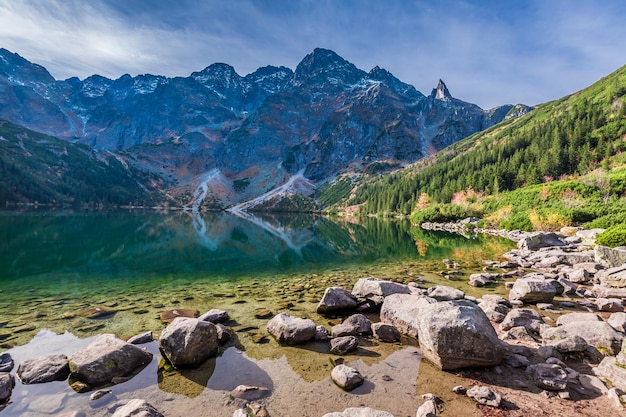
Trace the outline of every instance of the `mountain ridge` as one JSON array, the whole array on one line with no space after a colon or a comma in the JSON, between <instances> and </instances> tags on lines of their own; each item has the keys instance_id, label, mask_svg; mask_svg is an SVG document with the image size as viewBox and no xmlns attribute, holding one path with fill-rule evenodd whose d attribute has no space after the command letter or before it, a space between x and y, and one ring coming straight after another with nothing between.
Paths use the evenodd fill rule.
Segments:
<instances>
[{"instance_id":1,"label":"mountain ridge","mask_svg":"<svg viewBox=\"0 0 626 417\"><path fill-rule=\"evenodd\" d=\"M123 152L126 161L137 168L162 177L168 188L164 190L184 206L227 208L254 199L282 185L299 172L313 184L323 184L348 169L364 170L372 163L389 162L392 166L412 163L458 140L504 119L509 110L495 109L487 111L453 97L441 79L435 96L426 96L378 66L366 73L329 49L317 48L301 60L294 71L285 67L266 66L242 77L226 63L212 64L185 77L166 77L148 74L134 76L124 75L115 80L96 75L81 79L55 80L44 68L4 49L0 49L0 118L37 131L104 151ZM192 197L199 186L208 187L206 200L200 204ZM216 168L221 173L214 184L203 180ZM519 105L520 114L531 110L528 106Z\"/></svg>"}]
</instances>

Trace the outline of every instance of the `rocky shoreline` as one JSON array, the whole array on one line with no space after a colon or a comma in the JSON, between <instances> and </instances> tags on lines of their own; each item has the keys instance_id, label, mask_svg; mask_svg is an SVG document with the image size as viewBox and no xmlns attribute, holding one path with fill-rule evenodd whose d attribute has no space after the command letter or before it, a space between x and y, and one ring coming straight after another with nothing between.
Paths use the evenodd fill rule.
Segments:
<instances>
[{"instance_id":1,"label":"rocky shoreline","mask_svg":"<svg viewBox=\"0 0 626 417\"><path fill-rule=\"evenodd\" d=\"M626 399L626 314L623 307L626 294L626 251L595 246L591 241L598 232L567 228L558 233L536 233L487 231L473 227L471 220L452 225L425 225L432 230L494 234L518 241L518 248L505 254L506 262L484 261L484 272L469 275L469 285L488 289L501 284L509 289L509 298L487 293L478 298L468 296L458 289L443 284L423 289L418 281L405 284L372 277L359 279L350 291L340 287L328 287L317 307L318 313L331 317L340 314L346 318L328 329L312 320L283 313L268 316L267 331L280 345L305 347L312 342L325 345L333 366L329 376L335 385L348 392L367 383L369 376L343 361L344 356L372 343L397 343L405 337L418 339L423 357L443 372L474 376L472 387L459 386L449 387L457 394L473 400L484 410L491 408L513 413L523 407L510 395L511 389L539 394L543 398L558 398L572 403L599 398L608 410L622 410ZM125 341L108 334L99 336L89 345L70 356L50 355L19 363L15 373L13 360L8 353L0 355L0 402L9 403L16 376L25 385L67 380L76 392L90 392L90 402L104 404L112 416L163 416L161 412L141 398L114 402L109 387L129 381L152 360L152 356L141 344L152 342L152 332ZM158 339L161 356L168 359L159 366L175 372L200 367L207 359L221 354L229 339L228 311L211 310L199 317L178 312ZM229 393L236 408L232 417L282 415L268 406L271 393L270 387L241 385ZM416 412L417 417L443 415L450 404L441 400L438 393L424 393ZM342 412L327 413L322 417L393 416L390 412L364 407L350 407ZM444 260L442 275L453 281L458 277L458 264L453 260ZM60 415L78 417L86 415L83 410L69 410ZM499 381L498 374L517 375L513 381ZM369 319L377 313L378 321Z\"/></svg>"}]
</instances>

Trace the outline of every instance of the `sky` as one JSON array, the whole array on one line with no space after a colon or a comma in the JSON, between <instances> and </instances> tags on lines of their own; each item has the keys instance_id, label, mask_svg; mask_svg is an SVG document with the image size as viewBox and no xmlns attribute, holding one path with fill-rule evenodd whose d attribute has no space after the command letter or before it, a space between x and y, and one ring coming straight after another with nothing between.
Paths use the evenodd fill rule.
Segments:
<instances>
[{"instance_id":1,"label":"sky","mask_svg":"<svg viewBox=\"0 0 626 417\"><path fill-rule=\"evenodd\" d=\"M46 68L57 79L98 74L114 79L124 74L150 74L170 76L186 76L217 62L230 63L242 77L265 65L286 66L292 69L316 47L330 49L367 72L377 64L428 96L441 78L453 96L488 109L497 105L522 103L533 105L556 99L584 88L626 64L626 0L241 0L0 0L0 46Z\"/></svg>"}]
</instances>

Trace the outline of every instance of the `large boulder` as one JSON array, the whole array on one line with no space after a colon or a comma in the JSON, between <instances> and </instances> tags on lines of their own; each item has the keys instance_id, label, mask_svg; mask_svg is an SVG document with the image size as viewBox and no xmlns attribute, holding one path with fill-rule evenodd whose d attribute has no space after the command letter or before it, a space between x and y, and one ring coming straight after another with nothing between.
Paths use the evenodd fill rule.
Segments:
<instances>
[{"instance_id":1,"label":"large boulder","mask_svg":"<svg viewBox=\"0 0 626 417\"><path fill-rule=\"evenodd\" d=\"M14 377L10 373L6 372L0 372L0 403L1 403L10 398L13 389L15 384Z\"/></svg>"},{"instance_id":2,"label":"large boulder","mask_svg":"<svg viewBox=\"0 0 626 417\"><path fill-rule=\"evenodd\" d=\"M604 246L600 245L596 245L594 248L595 261L600 264L608 268L620 267L626 263L626 247L621 247L611 248Z\"/></svg>"},{"instance_id":3,"label":"large boulder","mask_svg":"<svg viewBox=\"0 0 626 417\"><path fill-rule=\"evenodd\" d=\"M370 299L379 305L383 302L384 298L392 294L410 294L411 292L408 286L403 284L371 277L367 278L362 278L358 279L353 288L352 293L355 297Z\"/></svg>"},{"instance_id":4,"label":"large boulder","mask_svg":"<svg viewBox=\"0 0 626 417\"><path fill-rule=\"evenodd\" d=\"M620 350L624 335L614 329L607 323L603 321L592 321L569 322L558 327L544 328L541 334L544 344L554 345L560 341L575 336L580 336L590 345L595 347L600 350L615 356Z\"/></svg>"},{"instance_id":5,"label":"large boulder","mask_svg":"<svg viewBox=\"0 0 626 417\"><path fill-rule=\"evenodd\" d=\"M363 376L358 372L360 371L345 365L341 364L332 369L331 378L333 382L346 391L350 391L359 386L363 384L364 380Z\"/></svg>"},{"instance_id":6,"label":"large boulder","mask_svg":"<svg viewBox=\"0 0 626 417\"><path fill-rule=\"evenodd\" d=\"M463 300L456 300L426 305L420 309L420 316L418 322L418 332L420 345L424 357L443 370L453 370L468 367L493 366L501 363L504 355L504 348L488 318L482 310L474 303Z\"/></svg>"},{"instance_id":7,"label":"large boulder","mask_svg":"<svg viewBox=\"0 0 626 417\"><path fill-rule=\"evenodd\" d=\"M346 290L340 287L328 287L325 292L317 307L317 313L324 313L352 309L357 306L357 300L355 296Z\"/></svg>"},{"instance_id":8,"label":"large boulder","mask_svg":"<svg viewBox=\"0 0 626 417\"><path fill-rule=\"evenodd\" d=\"M136 346L123 341L112 334L102 334L86 347L75 353L69 360L69 365L72 376L92 386L102 385L108 383L115 377L122 377L131 375L152 361L152 354Z\"/></svg>"},{"instance_id":9,"label":"large boulder","mask_svg":"<svg viewBox=\"0 0 626 417\"><path fill-rule=\"evenodd\" d=\"M556 288L549 282L540 278L522 278L515 281L509 293L509 299L531 304L542 303L551 303L556 293Z\"/></svg>"},{"instance_id":10,"label":"large boulder","mask_svg":"<svg viewBox=\"0 0 626 417\"><path fill-rule=\"evenodd\" d=\"M617 363L616 357L608 356L607 355L593 371L596 375L612 386L626 392L626 365Z\"/></svg>"},{"instance_id":11,"label":"large boulder","mask_svg":"<svg viewBox=\"0 0 626 417\"><path fill-rule=\"evenodd\" d=\"M428 297L410 294L393 294L386 297L382 305L380 313L380 318L381 322L395 326L401 333L414 337L418 337L418 321L421 308L437 301Z\"/></svg>"},{"instance_id":12,"label":"large boulder","mask_svg":"<svg viewBox=\"0 0 626 417\"><path fill-rule=\"evenodd\" d=\"M161 351L170 363L175 367L194 366L202 362L217 352L219 346L218 333L215 324L207 321L202 321L195 318L179 317L171 322L168 326L161 334L159 341L159 347Z\"/></svg>"},{"instance_id":13,"label":"large boulder","mask_svg":"<svg viewBox=\"0 0 626 417\"><path fill-rule=\"evenodd\" d=\"M390 413L383 411L377 410L367 407L353 407L345 409L343 412L335 412L327 413L321 417L395 417Z\"/></svg>"},{"instance_id":14,"label":"large boulder","mask_svg":"<svg viewBox=\"0 0 626 417\"><path fill-rule=\"evenodd\" d=\"M537 233L529 234L525 237L518 241L517 245L520 250L532 251L536 251L544 247L565 246L566 244L561 238L560 236L555 233L547 233L539 232Z\"/></svg>"},{"instance_id":15,"label":"large boulder","mask_svg":"<svg viewBox=\"0 0 626 417\"><path fill-rule=\"evenodd\" d=\"M18 367L17 376L23 384L33 384L50 382L55 381L61 381L67 379L70 373L67 356L63 355L51 355L21 362Z\"/></svg>"},{"instance_id":16,"label":"large boulder","mask_svg":"<svg viewBox=\"0 0 626 417\"><path fill-rule=\"evenodd\" d=\"M362 314L354 314L345 319L341 324L336 325L332 327L331 332L332 337L364 335L372 335L371 322L367 317Z\"/></svg>"},{"instance_id":17,"label":"large boulder","mask_svg":"<svg viewBox=\"0 0 626 417\"><path fill-rule=\"evenodd\" d=\"M269 333L273 335L278 342L282 344L294 344L305 343L313 339L316 334L316 325L312 320L293 317L285 313L280 313L271 319L267 324L267 329Z\"/></svg>"},{"instance_id":18,"label":"large boulder","mask_svg":"<svg viewBox=\"0 0 626 417\"><path fill-rule=\"evenodd\" d=\"M158 410L144 400L140 399L133 399L124 405L117 408L111 417L165 417Z\"/></svg>"}]
</instances>

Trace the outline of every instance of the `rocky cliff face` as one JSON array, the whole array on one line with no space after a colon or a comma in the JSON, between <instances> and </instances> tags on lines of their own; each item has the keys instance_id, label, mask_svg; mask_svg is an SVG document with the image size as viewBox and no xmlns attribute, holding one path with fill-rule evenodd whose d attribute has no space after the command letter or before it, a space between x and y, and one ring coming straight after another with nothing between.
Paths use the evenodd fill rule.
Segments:
<instances>
[{"instance_id":1,"label":"rocky cliff face","mask_svg":"<svg viewBox=\"0 0 626 417\"><path fill-rule=\"evenodd\" d=\"M243 77L227 64L214 64L187 77L169 78L155 75L123 76L116 80L94 75L85 79L56 80L42 67L0 48L0 118L73 142L84 143L98 150L123 151L120 156L140 169L161 175L181 204L232 206L280 189L282 194L311 192L316 185L346 170L362 170L372 163L380 161L404 164L416 161L460 139L494 124L511 114L523 113L529 108L511 106L485 111L475 105L453 98L442 80L428 97L378 66L366 73L328 49L316 49L304 58L294 71L284 67L263 67ZM290 183L301 184L292 190L287 187Z\"/></svg>"}]
</instances>

